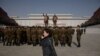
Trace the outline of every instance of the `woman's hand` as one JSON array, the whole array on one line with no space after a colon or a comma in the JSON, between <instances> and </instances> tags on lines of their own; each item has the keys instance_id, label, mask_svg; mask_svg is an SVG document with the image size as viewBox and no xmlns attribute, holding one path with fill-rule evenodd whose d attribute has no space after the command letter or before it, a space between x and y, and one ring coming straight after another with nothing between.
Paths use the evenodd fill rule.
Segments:
<instances>
[{"instance_id":1,"label":"woman's hand","mask_svg":"<svg viewBox=\"0 0 100 56\"><path fill-rule=\"evenodd\" d=\"M44 36L41 36L41 39L44 39Z\"/></svg>"}]
</instances>

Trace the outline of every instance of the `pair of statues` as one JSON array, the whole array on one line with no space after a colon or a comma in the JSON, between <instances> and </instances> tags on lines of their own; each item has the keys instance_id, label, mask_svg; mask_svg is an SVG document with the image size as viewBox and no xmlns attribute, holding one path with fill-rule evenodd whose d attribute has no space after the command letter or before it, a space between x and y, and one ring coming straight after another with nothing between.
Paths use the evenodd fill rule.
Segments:
<instances>
[{"instance_id":1,"label":"pair of statues","mask_svg":"<svg viewBox=\"0 0 100 56\"><path fill-rule=\"evenodd\" d=\"M46 13L45 16L43 12L44 20L45 27L48 27L48 23L49 17ZM55 14L52 19L54 27L57 26L57 20L58 18Z\"/></svg>"}]
</instances>

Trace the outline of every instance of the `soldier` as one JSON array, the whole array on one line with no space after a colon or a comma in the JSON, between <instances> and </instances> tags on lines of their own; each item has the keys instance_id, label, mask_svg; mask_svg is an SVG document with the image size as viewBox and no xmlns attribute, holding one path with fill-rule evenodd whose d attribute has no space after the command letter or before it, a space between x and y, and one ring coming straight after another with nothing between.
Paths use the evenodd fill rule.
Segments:
<instances>
[{"instance_id":1,"label":"soldier","mask_svg":"<svg viewBox=\"0 0 100 56\"><path fill-rule=\"evenodd\" d=\"M36 27L32 27L31 30L31 34L32 42L33 46L36 46L36 43L37 31Z\"/></svg>"},{"instance_id":2,"label":"soldier","mask_svg":"<svg viewBox=\"0 0 100 56\"><path fill-rule=\"evenodd\" d=\"M38 26L37 35L38 44L40 44L40 40L43 32L43 30L40 26L39 28Z\"/></svg>"},{"instance_id":3,"label":"soldier","mask_svg":"<svg viewBox=\"0 0 100 56\"><path fill-rule=\"evenodd\" d=\"M83 29L85 35L86 32L86 28Z\"/></svg>"},{"instance_id":4,"label":"soldier","mask_svg":"<svg viewBox=\"0 0 100 56\"><path fill-rule=\"evenodd\" d=\"M77 47L80 47L81 45L80 40L81 42L81 35L83 34L83 30L79 28L81 27L78 25L77 28L76 33L77 31L77 40L78 44Z\"/></svg>"},{"instance_id":5,"label":"soldier","mask_svg":"<svg viewBox=\"0 0 100 56\"><path fill-rule=\"evenodd\" d=\"M9 46L7 45L11 46L13 42L13 38L14 36L13 31L13 27L9 26L7 30L7 41L6 45Z\"/></svg>"},{"instance_id":6,"label":"soldier","mask_svg":"<svg viewBox=\"0 0 100 56\"><path fill-rule=\"evenodd\" d=\"M45 27L48 27L48 23L49 17L47 14L45 16L43 12L44 19Z\"/></svg>"},{"instance_id":7,"label":"soldier","mask_svg":"<svg viewBox=\"0 0 100 56\"><path fill-rule=\"evenodd\" d=\"M13 36L13 40L12 44L15 45L16 43L16 30L17 30L16 26L13 26L12 29L13 34L12 32Z\"/></svg>"},{"instance_id":8,"label":"soldier","mask_svg":"<svg viewBox=\"0 0 100 56\"><path fill-rule=\"evenodd\" d=\"M65 46L66 41L66 37L65 32L66 32L64 27L61 27L60 36L60 40L61 46Z\"/></svg>"},{"instance_id":9,"label":"soldier","mask_svg":"<svg viewBox=\"0 0 100 56\"><path fill-rule=\"evenodd\" d=\"M2 32L0 27L0 43L2 40Z\"/></svg>"},{"instance_id":10,"label":"soldier","mask_svg":"<svg viewBox=\"0 0 100 56\"><path fill-rule=\"evenodd\" d=\"M71 28L73 27L68 27L67 32L67 36L68 42L68 46L71 47L72 40L72 36L74 33L74 29Z\"/></svg>"},{"instance_id":11,"label":"soldier","mask_svg":"<svg viewBox=\"0 0 100 56\"><path fill-rule=\"evenodd\" d=\"M54 27L58 26L56 25L57 23L57 19L59 18L55 15L54 14L53 19Z\"/></svg>"},{"instance_id":12,"label":"soldier","mask_svg":"<svg viewBox=\"0 0 100 56\"><path fill-rule=\"evenodd\" d=\"M5 39L5 43L8 47L9 38L10 32L10 28L8 26L5 31L5 35L6 41Z\"/></svg>"},{"instance_id":13,"label":"soldier","mask_svg":"<svg viewBox=\"0 0 100 56\"><path fill-rule=\"evenodd\" d=\"M30 29L30 27L27 27L26 29L27 39L27 43L30 44L31 44L31 37L30 32L31 34Z\"/></svg>"},{"instance_id":14,"label":"soldier","mask_svg":"<svg viewBox=\"0 0 100 56\"><path fill-rule=\"evenodd\" d=\"M2 28L0 28L0 42L3 42L4 38L4 31L3 33L4 29Z\"/></svg>"},{"instance_id":15,"label":"soldier","mask_svg":"<svg viewBox=\"0 0 100 56\"><path fill-rule=\"evenodd\" d=\"M23 44L27 43L27 36L26 31L26 27L21 27L21 36L20 40L21 44Z\"/></svg>"},{"instance_id":16,"label":"soldier","mask_svg":"<svg viewBox=\"0 0 100 56\"><path fill-rule=\"evenodd\" d=\"M21 33L21 27L18 27L16 31L16 36L17 36L15 41L16 43L16 45L20 45Z\"/></svg>"},{"instance_id":17,"label":"soldier","mask_svg":"<svg viewBox=\"0 0 100 56\"><path fill-rule=\"evenodd\" d=\"M59 30L56 26L53 30L53 37L55 46L58 46L58 44L59 38L58 40L59 34Z\"/></svg>"},{"instance_id":18,"label":"soldier","mask_svg":"<svg viewBox=\"0 0 100 56\"><path fill-rule=\"evenodd\" d=\"M7 33L8 29L6 26L4 29L4 36L3 45L6 45L7 37L8 37Z\"/></svg>"}]
</instances>

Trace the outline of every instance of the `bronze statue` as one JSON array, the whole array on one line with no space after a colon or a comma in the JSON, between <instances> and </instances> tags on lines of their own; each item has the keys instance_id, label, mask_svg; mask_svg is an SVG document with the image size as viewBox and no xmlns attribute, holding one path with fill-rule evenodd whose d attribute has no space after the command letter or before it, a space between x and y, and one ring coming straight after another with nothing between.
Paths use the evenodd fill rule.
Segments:
<instances>
[{"instance_id":1,"label":"bronze statue","mask_svg":"<svg viewBox=\"0 0 100 56\"><path fill-rule=\"evenodd\" d=\"M55 28L57 25L57 20L58 18L55 14L53 17L53 22Z\"/></svg>"},{"instance_id":2,"label":"bronze statue","mask_svg":"<svg viewBox=\"0 0 100 56\"><path fill-rule=\"evenodd\" d=\"M49 17L47 14L45 16L43 12L44 19L45 27L48 27L48 23Z\"/></svg>"}]
</instances>

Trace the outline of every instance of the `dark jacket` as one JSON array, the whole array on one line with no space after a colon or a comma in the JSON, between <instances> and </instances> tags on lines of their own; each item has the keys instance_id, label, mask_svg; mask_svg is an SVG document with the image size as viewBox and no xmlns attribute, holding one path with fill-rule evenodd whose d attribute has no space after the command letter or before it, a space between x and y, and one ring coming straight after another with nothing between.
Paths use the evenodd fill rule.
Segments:
<instances>
[{"instance_id":1,"label":"dark jacket","mask_svg":"<svg viewBox=\"0 0 100 56\"><path fill-rule=\"evenodd\" d=\"M53 45L53 39L51 37L47 37L41 40L41 44L43 52L43 56L57 56L56 51L55 53L55 49Z\"/></svg>"}]
</instances>

